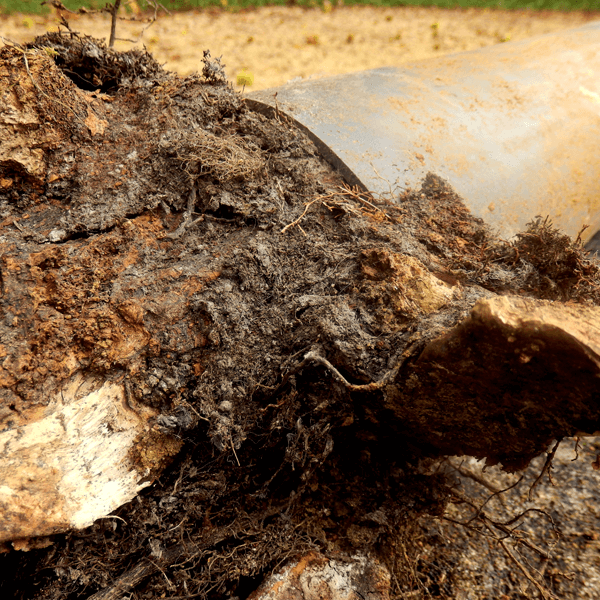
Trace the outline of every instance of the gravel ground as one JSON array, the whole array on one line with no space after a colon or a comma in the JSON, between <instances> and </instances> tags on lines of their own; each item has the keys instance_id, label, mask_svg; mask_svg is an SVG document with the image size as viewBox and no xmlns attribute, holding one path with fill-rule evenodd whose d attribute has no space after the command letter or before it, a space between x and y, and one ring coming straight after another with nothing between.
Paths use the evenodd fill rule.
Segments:
<instances>
[{"instance_id":1,"label":"gravel ground","mask_svg":"<svg viewBox=\"0 0 600 600\"><path fill-rule=\"evenodd\" d=\"M482 463L469 458L452 458L441 467L456 477L458 491L466 496L479 499L480 505L492 495L492 489L504 489L516 483L522 475L524 479L508 492L494 496L482 509L491 520L505 523L527 510L523 518L510 525L517 528L517 535L547 554L547 560L523 545L507 539L507 547L535 580L543 583L551 599L550 591L560 600L596 600L600 595L600 509L597 501L600 473L591 466L600 450L600 437L580 439L577 459L574 451L576 439L564 439L556 452L551 471L552 482L546 474L534 489L532 501L528 500L529 489L542 470L546 456L538 457L523 474L506 474L495 466L484 470ZM436 566L441 593L457 600L502 600L542 597L494 537L492 533L504 537L496 528L487 529L476 519L469 524L483 531L479 533L445 520L424 522L427 535L436 543L424 548L423 560ZM467 522L477 514L474 509L464 503L450 505L445 516L456 521Z\"/></svg>"}]
</instances>

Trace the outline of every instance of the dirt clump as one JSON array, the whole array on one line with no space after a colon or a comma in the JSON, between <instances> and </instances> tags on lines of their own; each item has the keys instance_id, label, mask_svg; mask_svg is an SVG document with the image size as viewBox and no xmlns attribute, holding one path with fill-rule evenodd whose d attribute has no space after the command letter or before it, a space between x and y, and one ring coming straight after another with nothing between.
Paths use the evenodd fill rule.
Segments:
<instances>
[{"instance_id":1,"label":"dirt clump","mask_svg":"<svg viewBox=\"0 0 600 600\"><path fill-rule=\"evenodd\" d=\"M435 595L435 584L418 575L417 548L410 543L419 515L441 515L450 497L448 480L442 473L425 473L422 467L429 459L469 445L464 440L436 445L434 434L420 438L399 425L389 400L411 391L410 367L428 343L463 321L477 301L505 292L548 298L547 289L564 289L565 269L554 271L531 258L558 246L571 270L570 289L584 279L595 289L599 277L580 250L535 222L522 240L538 236L541 245L528 254L519 244L497 251L499 243L441 179L429 174L421 189L379 201L350 189L305 136L284 118L272 120L250 111L227 83L219 62L205 52L203 72L181 79L163 70L146 52L116 53L92 38L48 33L26 47L4 46L0 58L20 142L0 158L1 273L2 431L23 424L27 406L45 407L49 393L78 371L125 382L133 400L158 412L155 431L165 451L157 457L148 454L149 440L134 459L147 465L152 486L107 518L82 531L56 534L48 547L3 554L0 589L6 597L63 600L86 597L117 584L119 593L139 598L244 598L290 557L314 550L333 556L372 551L391 569L394 594ZM574 433L575 424L564 420L548 424L547 436ZM545 437L526 446L524 462L546 449ZM512 440L486 453L496 461L510 455ZM592 293L574 299L598 302Z\"/></svg>"}]
</instances>

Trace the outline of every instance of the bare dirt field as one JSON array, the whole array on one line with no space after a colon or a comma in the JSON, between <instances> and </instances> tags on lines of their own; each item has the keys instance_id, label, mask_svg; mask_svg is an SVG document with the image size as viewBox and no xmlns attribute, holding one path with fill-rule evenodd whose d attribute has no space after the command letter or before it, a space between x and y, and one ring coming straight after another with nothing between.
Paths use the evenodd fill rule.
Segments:
<instances>
[{"instance_id":1,"label":"bare dirt field","mask_svg":"<svg viewBox=\"0 0 600 600\"><path fill-rule=\"evenodd\" d=\"M446 10L431 8L329 7L324 8L271 7L235 12L212 10L187 12L162 15L144 34L140 42L167 68L185 76L199 69L203 49L210 49L213 56L222 56L230 80L241 90L241 83L254 90L277 86L296 78L320 77L386 66L397 66L407 62L454 52L464 51L577 26L600 17L600 11L594 13L472 10ZM58 15L43 17L18 14L0 17L0 35L20 43L26 42L47 31L57 29ZM109 37L109 19L103 16L86 17L68 16L72 29L98 37ZM137 39L143 27L140 23L120 22L118 32L120 38ZM132 47L131 42L119 41L115 47L124 50Z\"/></svg>"}]
</instances>

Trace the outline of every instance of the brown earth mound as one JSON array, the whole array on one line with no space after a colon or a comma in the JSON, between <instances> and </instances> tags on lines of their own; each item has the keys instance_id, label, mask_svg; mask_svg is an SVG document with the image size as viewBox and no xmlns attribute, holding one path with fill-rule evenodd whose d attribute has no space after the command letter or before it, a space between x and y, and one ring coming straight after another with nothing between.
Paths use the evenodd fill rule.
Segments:
<instances>
[{"instance_id":1,"label":"brown earth mound","mask_svg":"<svg viewBox=\"0 0 600 600\"><path fill-rule=\"evenodd\" d=\"M390 569L392 597L450 597L418 557L417 517L440 514L458 493L444 474L427 468L442 455L468 453L514 470L524 466L554 439L598 428L600 409L597 395L599 274L580 248L543 221L535 222L513 245L497 241L444 182L430 174L420 190L380 200L349 189L307 138L280 115L274 121L250 111L228 84L219 62L205 53L202 73L181 79L163 70L150 55L137 51L115 53L89 37L49 34L27 47L5 46L0 52L4 96L11 105L1 136L0 179L2 395L2 433L22 432L63 398L62 388L78 374L123 387L126 409L144 416L148 425L127 456L149 488L108 517L74 533L47 522L38 524L43 540L23 540L17 545L31 552L3 555L0 588L5 597L65 600L99 594L94 598L244 598L287 559L314 549L336 558L371 552ZM20 470L5 456L2 494ZM3 533L23 525L4 503ZM489 334L490 352L477 350ZM537 586L555 585L541 573Z\"/></svg>"}]
</instances>

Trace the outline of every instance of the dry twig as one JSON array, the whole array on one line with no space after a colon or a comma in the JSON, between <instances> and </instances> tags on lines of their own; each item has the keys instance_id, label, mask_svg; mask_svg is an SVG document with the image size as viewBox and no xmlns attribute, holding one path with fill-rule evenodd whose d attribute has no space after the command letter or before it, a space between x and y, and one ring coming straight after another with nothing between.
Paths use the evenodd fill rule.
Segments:
<instances>
[{"instance_id":1,"label":"dry twig","mask_svg":"<svg viewBox=\"0 0 600 600\"><path fill-rule=\"evenodd\" d=\"M502 547L505 553L509 558L513 562L526 578L538 591L541 597L545 600L550 600L556 598L556 596L546 588L536 581L534 577L530 574L528 569L515 557L504 540L498 540L499 545Z\"/></svg>"},{"instance_id":2,"label":"dry twig","mask_svg":"<svg viewBox=\"0 0 600 600\"><path fill-rule=\"evenodd\" d=\"M551 476L552 462L562 439L561 437L556 443L552 450L548 454L546 460L542 469L540 473L529 489L528 500L531 502L533 498L533 492L535 488L541 481L544 475L544 474L548 473L549 480L554 486L554 483Z\"/></svg>"},{"instance_id":3,"label":"dry twig","mask_svg":"<svg viewBox=\"0 0 600 600\"><path fill-rule=\"evenodd\" d=\"M100 591L88 597L87 600L120 600L133 590L144 580L159 571L163 573L167 569L176 565L180 559L184 558L186 563L206 550L214 547L227 539L236 536L230 524L225 526L212 529L210 533L198 544L192 544L179 543L161 551L159 556L145 557L130 569L118 577L112 584ZM249 522L258 522L277 513L282 509L283 505L277 505L256 513L247 515Z\"/></svg>"},{"instance_id":4,"label":"dry twig","mask_svg":"<svg viewBox=\"0 0 600 600\"><path fill-rule=\"evenodd\" d=\"M522 535L514 528L510 528L527 513L534 510L543 514L549 518L554 528L554 522L548 513L539 509L528 509L507 522L503 523L493 519L483 511L483 506L477 507L471 499L457 490L453 490L453 494L456 498L472 507L476 512L475 516L466 523L444 516L443 519L491 538L498 543L511 561L515 563L518 568L523 574L536 588L544 600L552 600L556 598L548 589L536 580L526 567L511 551L506 542L507 539L512 539L517 543L527 547L539 555L542 561L548 561L551 557L550 553L538 546ZM488 532L486 535L483 530L470 525L475 520L479 521ZM519 483L521 479L504 491L507 491Z\"/></svg>"},{"instance_id":5,"label":"dry twig","mask_svg":"<svg viewBox=\"0 0 600 600\"><path fill-rule=\"evenodd\" d=\"M331 211L336 208L344 212L362 216L367 213L372 216L377 215L387 220L393 220L384 211L365 198L365 193L361 191L358 187L352 187L346 185L336 187L336 191L321 195L307 203L301 215L282 229L280 233L283 233L292 227L297 226L302 230L299 224L306 214L310 206L318 202ZM362 206L357 209L351 201Z\"/></svg>"},{"instance_id":6,"label":"dry twig","mask_svg":"<svg viewBox=\"0 0 600 600\"><path fill-rule=\"evenodd\" d=\"M194 225L204 220L204 215L202 215L198 218L192 221L192 215L195 207L196 195L197 194L195 184L192 183L191 193L188 199L186 211L185 210L182 222L176 230L166 235L165 237L171 239L177 239L188 229Z\"/></svg>"},{"instance_id":7,"label":"dry twig","mask_svg":"<svg viewBox=\"0 0 600 600\"><path fill-rule=\"evenodd\" d=\"M462 461L458 465L456 459L449 458L447 461L448 464L457 471L463 476L469 478L478 483L487 489L494 494L502 493L500 492L504 491L493 484L483 477L469 470L463 468Z\"/></svg>"},{"instance_id":8,"label":"dry twig","mask_svg":"<svg viewBox=\"0 0 600 600\"><path fill-rule=\"evenodd\" d=\"M293 226L298 224L303 218L311 205L318 201L323 201L324 197L320 196L306 204L305 208L302 214L294 221L290 223L282 229L280 233L283 233Z\"/></svg>"},{"instance_id":9,"label":"dry twig","mask_svg":"<svg viewBox=\"0 0 600 600\"><path fill-rule=\"evenodd\" d=\"M129 592L133 590L145 579L156 572L170 566L188 551L188 547L183 544L179 544L170 548L163 552L159 561L153 561L148 558L144 558L133 567L116 579L115 582L106 588L88 597L88 600L120 600Z\"/></svg>"},{"instance_id":10,"label":"dry twig","mask_svg":"<svg viewBox=\"0 0 600 600\"><path fill-rule=\"evenodd\" d=\"M315 362L327 368L334 376L338 381L351 391L368 392L374 391L382 388L394 380L405 361L410 355L412 349L416 346L416 342L407 347L397 360L395 366L385 374L377 381L366 384L353 384L347 381L341 373L326 359L319 354L316 348L311 349L304 357L303 360L285 374L280 384L273 393L271 397L277 396L287 383L292 376L300 371L310 363Z\"/></svg>"},{"instance_id":11,"label":"dry twig","mask_svg":"<svg viewBox=\"0 0 600 600\"><path fill-rule=\"evenodd\" d=\"M504 493L509 491L517 486L523 479L522 475L517 481L506 488L501 490L495 491L488 497L477 511L475 515L469 522L473 521L479 517L483 509L489 501L495 497L500 496Z\"/></svg>"},{"instance_id":12,"label":"dry twig","mask_svg":"<svg viewBox=\"0 0 600 600\"><path fill-rule=\"evenodd\" d=\"M122 0L116 0L111 4L107 3L105 7L98 9L89 9L82 7L76 10L70 10L59 0L45 0L40 4L51 6L57 10L72 14L85 14L92 15L102 13L107 13L111 15L111 29L109 41L109 48L113 48L115 40L126 41L136 43L140 40L143 34L157 19L158 10L163 9L167 14L171 14L167 8L156 0L145 0L155 9L152 18L147 18L141 19L134 17L119 17L118 13ZM116 38L116 20L149 23L142 30L137 40L133 40ZM69 25L60 15L64 25L70 30Z\"/></svg>"}]
</instances>

